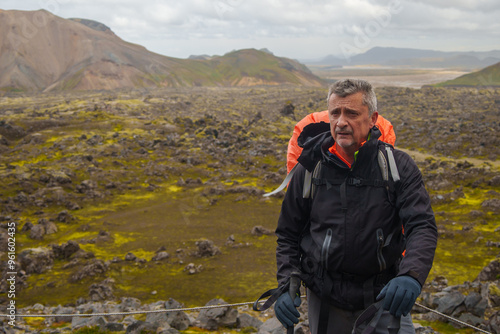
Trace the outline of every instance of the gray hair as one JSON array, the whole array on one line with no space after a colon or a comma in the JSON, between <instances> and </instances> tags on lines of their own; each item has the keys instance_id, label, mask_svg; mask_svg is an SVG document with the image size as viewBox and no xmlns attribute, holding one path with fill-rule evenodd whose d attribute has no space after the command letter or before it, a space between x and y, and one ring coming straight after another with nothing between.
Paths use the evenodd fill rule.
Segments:
<instances>
[{"instance_id":1,"label":"gray hair","mask_svg":"<svg viewBox=\"0 0 500 334\"><path fill-rule=\"evenodd\" d=\"M359 92L363 92L363 104L368 106L370 116L374 111L377 111L377 100L374 89L370 83L364 80L358 79L342 79L332 84L329 89L327 100L328 105L332 93L340 97L345 97Z\"/></svg>"}]
</instances>

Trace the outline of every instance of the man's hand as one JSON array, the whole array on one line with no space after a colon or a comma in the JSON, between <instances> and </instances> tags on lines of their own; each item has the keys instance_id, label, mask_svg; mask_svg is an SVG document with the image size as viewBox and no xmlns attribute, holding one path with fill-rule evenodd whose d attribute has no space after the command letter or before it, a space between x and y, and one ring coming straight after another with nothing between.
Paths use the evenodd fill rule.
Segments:
<instances>
[{"instance_id":1,"label":"man's hand","mask_svg":"<svg viewBox=\"0 0 500 334\"><path fill-rule=\"evenodd\" d=\"M410 276L398 276L389 281L387 285L385 286L377 297L377 301L385 298L383 305L384 310L388 310L393 316L400 317L401 315L405 316L409 313L421 291L421 286L418 281Z\"/></svg>"},{"instance_id":2,"label":"man's hand","mask_svg":"<svg viewBox=\"0 0 500 334\"><path fill-rule=\"evenodd\" d=\"M294 302L288 293L283 293L277 300L274 307L276 316L281 323L286 328L290 327L299 322L300 313L295 309L301 305L301 300L299 296L296 296Z\"/></svg>"}]
</instances>

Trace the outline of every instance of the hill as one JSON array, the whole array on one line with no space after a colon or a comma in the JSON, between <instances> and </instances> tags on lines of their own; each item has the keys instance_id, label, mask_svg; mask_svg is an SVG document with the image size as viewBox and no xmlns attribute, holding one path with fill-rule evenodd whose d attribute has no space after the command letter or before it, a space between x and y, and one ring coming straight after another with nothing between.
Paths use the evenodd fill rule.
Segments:
<instances>
[{"instance_id":1,"label":"hill","mask_svg":"<svg viewBox=\"0 0 500 334\"><path fill-rule=\"evenodd\" d=\"M435 85L440 87L445 86L500 86L500 62L498 62L479 71L467 74L459 77L453 80L446 81L442 83Z\"/></svg>"},{"instance_id":2,"label":"hill","mask_svg":"<svg viewBox=\"0 0 500 334\"><path fill-rule=\"evenodd\" d=\"M34 11L0 11L0 89L7 91L36 91L91 90L123 88L160 87L253 85L257 84L272 85L288 84L322 86L322 80L315 76L305 67L291 59L276 57L266 52L254 50L237 51L215 59L178 59L157 54L149 51L142 46L124 41L117 36L105 25L91 20L81 19L63 19L44 10ZM225 61L229 61L237 69L228 71L229 65L224 65Z\"/></svg>"},{"instance_id":3,"label":"hill","mask_svg":"<svg viewBox=\"0 0 500 334\"><path fill-rule=\"evenodd\" d=\"M375 47L363 53L355 55L349 58L337 57L330 55L315 61L303 61L308 65L349 66L362 65L401 66L427 68L448 68L452 67L459 68L482 68L496 63L500 61L500 51L476 52L446 52L431 50L426 50L407 48L383 47Z\"/></svg>"}]
</instances>

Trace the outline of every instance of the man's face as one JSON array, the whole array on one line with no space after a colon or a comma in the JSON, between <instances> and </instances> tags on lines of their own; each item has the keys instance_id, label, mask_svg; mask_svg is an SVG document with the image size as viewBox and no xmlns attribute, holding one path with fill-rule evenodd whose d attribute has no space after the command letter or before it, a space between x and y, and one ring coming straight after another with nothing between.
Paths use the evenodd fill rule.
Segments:
<instances>
[{"instance_id":1,"label":"man's face","mask_svg":"<svg viewBox=\"0 0 500 334\"><path fill-rule=\"evenodd\" d=\"M375 111L370 117L368 106L363 104L363 93L359 92L345 97L340 97L334 94L331 94L328 105L328 112L329 116L331 133L337 144L348 154L354 154L360 147L362 142L366 140L370 130L376 123L379 114Z\"/></svg>"}]
</instances>

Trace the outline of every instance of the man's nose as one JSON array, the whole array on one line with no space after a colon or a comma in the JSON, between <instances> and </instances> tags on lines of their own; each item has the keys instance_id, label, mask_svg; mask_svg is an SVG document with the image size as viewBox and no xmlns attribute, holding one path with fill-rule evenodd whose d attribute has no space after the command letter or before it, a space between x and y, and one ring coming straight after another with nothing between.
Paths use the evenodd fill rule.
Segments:
<instances>
[{"instance_id":1,"label":"man's nose","mask_svg":"<svg viewBox=\"0 0 500 334\"><path fill-rule=\"evenodd\" d=\"M341 128L345 127L346 125L347 127L347 122L344 114L342 113L341 113L337 121L337 126Z\"/></svg>"}]
</instances>

